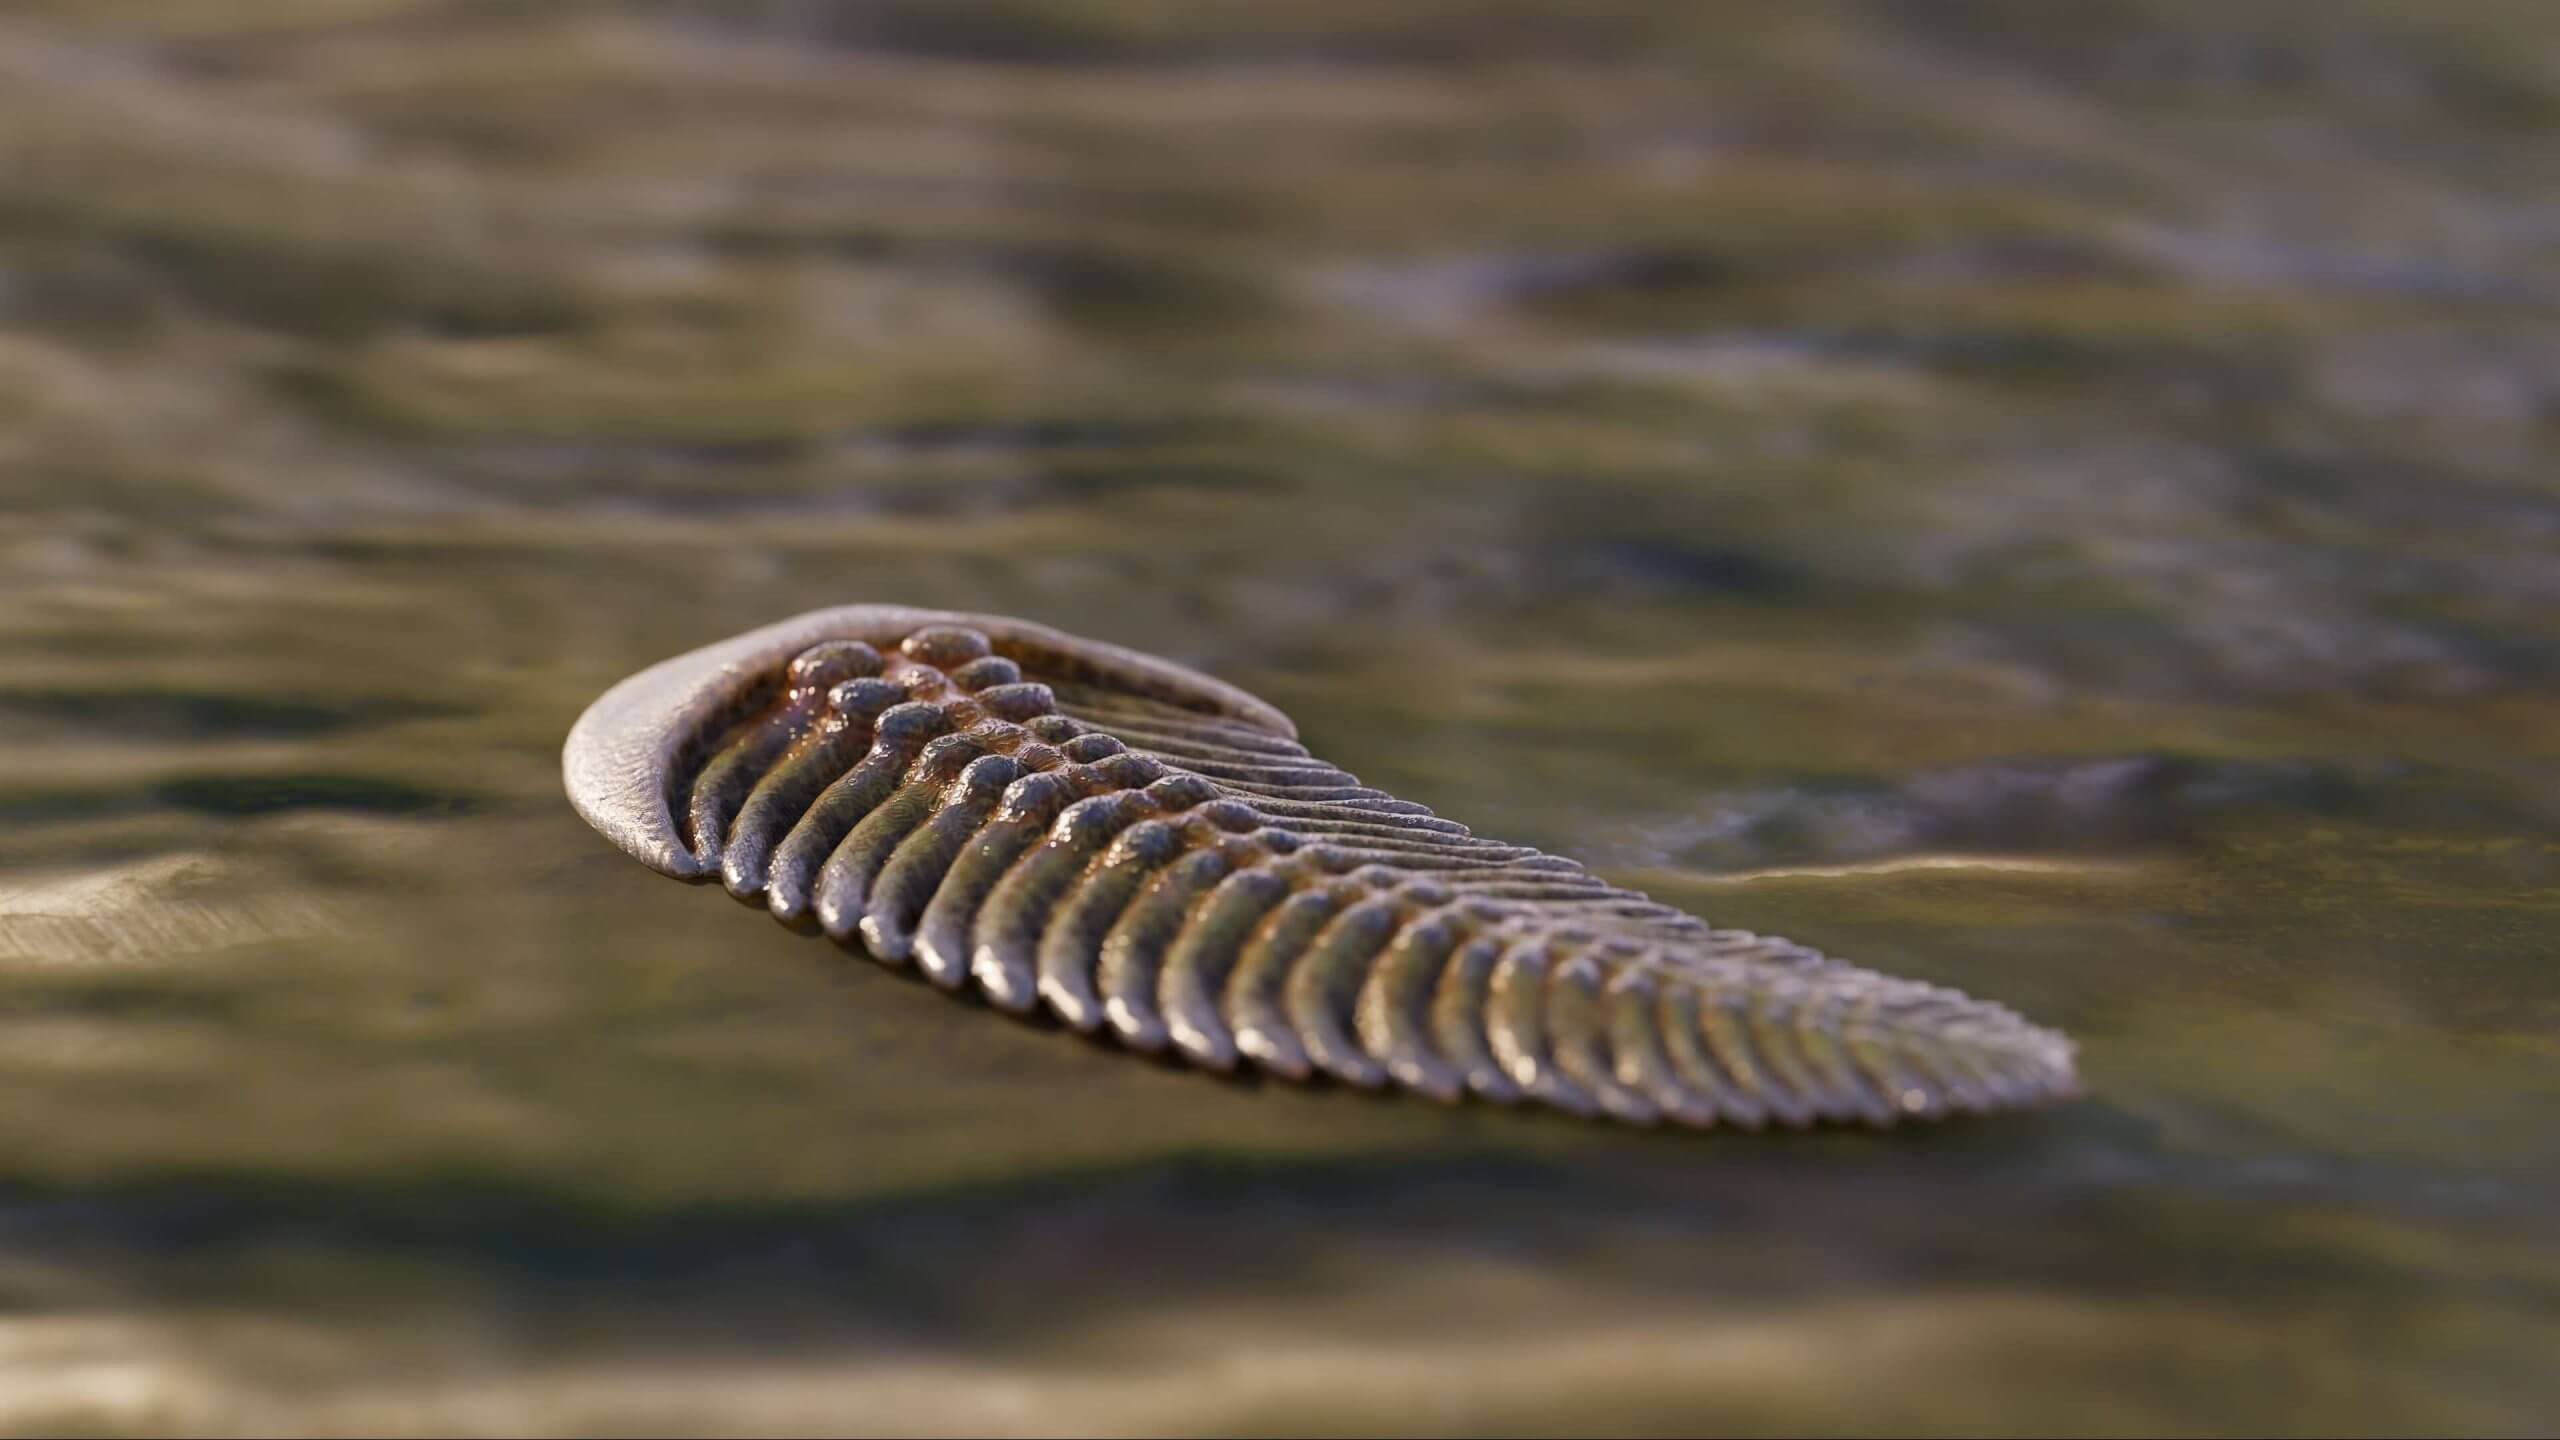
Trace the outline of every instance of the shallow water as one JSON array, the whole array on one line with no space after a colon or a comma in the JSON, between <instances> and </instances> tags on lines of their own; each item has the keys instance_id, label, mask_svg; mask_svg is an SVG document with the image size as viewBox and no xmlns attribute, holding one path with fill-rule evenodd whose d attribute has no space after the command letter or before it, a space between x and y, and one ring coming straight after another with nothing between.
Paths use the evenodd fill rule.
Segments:
<instances>
[{"instance_id":1,"label":"shallow water","mask_svg":"<svg viewBox=\"0 0 2560 1440\"><path fill-rule=\"evenodd\" d=\"M2192 3L1700 6L1308 2L1218 16L1150 4L20 0L0 23L0 1300L0 1423L19 1431L2538 1431L2560 1413L2560 283L2560 21L2524 4ZM1641 1135L1512 1112L1203 1079L969 1007L638 867L584 829L560 796L557 745L588 699L640 664L798 610L861 599L1013 613L1186 660L1282 705L1320 754L1495 835L1563 851L1708 916L2003 1000L2080 1038L2088 1098L2053 1113L1878 1135Z\"/></svg>"}]
</instances>

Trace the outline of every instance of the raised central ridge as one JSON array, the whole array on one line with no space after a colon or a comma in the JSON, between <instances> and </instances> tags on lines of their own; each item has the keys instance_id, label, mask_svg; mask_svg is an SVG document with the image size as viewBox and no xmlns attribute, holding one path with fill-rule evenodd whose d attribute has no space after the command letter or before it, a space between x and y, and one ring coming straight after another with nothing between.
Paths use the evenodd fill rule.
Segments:
<instances>
[{"instance_id":1,"label":"raised central ridge","mask_svg":"<svg viewBox=\"0 0 2560 1440\"><path fill-rule=\"evenodd\" d=\"M1016 1012L1044 1007L1070 1026L1223 1070L1245 1062L1296 1080L1322 1073L1359 1086L1397 1085L1439 1098L1535 1099L1576 1113L1699 1125L1894 1119L2031 1104L2071 1094L2075 1082L2069 1041L1959 992L1853 968L1786 941L1723 929L1599 879L1571 860L1485 839L1313 757L1282 713L1247 693L1172 663L1003 617L859 605L807 614L665 662L615 686L579 719L563 756L572 803L599 831L655 869L763 902L773 914Z\"/></svg>"}]
</instances>

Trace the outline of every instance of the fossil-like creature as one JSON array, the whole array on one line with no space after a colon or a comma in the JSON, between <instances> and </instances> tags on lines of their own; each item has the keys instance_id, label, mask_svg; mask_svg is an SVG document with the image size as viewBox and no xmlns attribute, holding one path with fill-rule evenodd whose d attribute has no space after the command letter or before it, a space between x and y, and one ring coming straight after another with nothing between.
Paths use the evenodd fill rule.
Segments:
<instances>
[{"instance_id":1,"label":"fossil-like creature","mask_svg":"<svg viewBox=\"0 0 2560 1440\"><path fill-rule=\"evenodd\" d=\"M2074 1092L2072 1044L1999 1006L1839 963L1787 941L1721 928L1598 879L1572 860L1488 840L1310 756L1286 715L1243 691L1172 663L1010 618L853 605L799 616L655 665L613 687L575 724L563 754L567 789L580 814L617 845L665 875L707 882L954 990L972 986L1009 1012L1044 1007L1067 1025L1222 1071L1246 1062L1279 1076L1401 1086L1441 1099L1535 1100L1581 1114L1702 1126L1925 1117L2046 1102Z\"/></svg>"}]
</instances>

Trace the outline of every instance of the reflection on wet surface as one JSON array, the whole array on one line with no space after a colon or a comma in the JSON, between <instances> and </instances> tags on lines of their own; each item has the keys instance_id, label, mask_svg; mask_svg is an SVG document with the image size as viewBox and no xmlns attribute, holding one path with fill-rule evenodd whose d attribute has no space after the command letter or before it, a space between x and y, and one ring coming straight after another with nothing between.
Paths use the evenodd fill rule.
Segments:
<instances>
[{"instance_id":1,"label":"reflection on wet surface","mask_svg":"<svg viewBox=\"0 0 2560 1440\"><path fill-rule=\"evenodd\" d=\"M2560 596L2551 21L2533 6L2341 0L2313 27L2277 5L1789 5L1308 4L1205 18L1138 3L483 5L456 0L35 0L0 24L0 1089L0 1416L12 1429L525 1431L2542 1430L2560 1410L2560 1129ZM1361 778L1709 916L2006 1001L2079 1037L2088 1101L2048 1115L1885 1135L1617 1134L1544 1116L1201 1079L972 1009L643 872L591 835L560 797L558 743L588 699L645 662L804 608L865 599L1018 614L1180 659L1266 695Z\"/></svg>"}]
</instances>

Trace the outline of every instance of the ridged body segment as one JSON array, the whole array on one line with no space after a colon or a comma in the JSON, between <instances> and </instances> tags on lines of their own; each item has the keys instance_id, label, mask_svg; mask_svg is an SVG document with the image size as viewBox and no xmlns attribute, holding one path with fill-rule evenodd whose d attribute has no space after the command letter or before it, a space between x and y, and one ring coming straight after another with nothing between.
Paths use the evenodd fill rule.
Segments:
<instances>
[{"instance_id":1,"label":"ridged body segment","mask_svg":"<svg viewBox=\"0 0 2560 1440\"><path fill-rule=\"evenodd\" d=\"M1222 1070L1246 1060L1280 1076L1406 1088L1438 1099L1536 1100L1578 1114L1703 1127L1927 1117L2051 1101L2074 1090L2070 1042L1986 1001L1845 966L1784 940L1719 929L1592 875L1568 859L1495 842L1360 782L1301 747L1285 717L1249 695L1167 663L1017 621L888 607L849 607L798 618L644 671L600 699L573 731L563 763L573 800L591 823L654 868L728 889L951 989L973 984L1001 1009L1045 1008L1069 1026Z\"/></svg>"}]
</instances>

